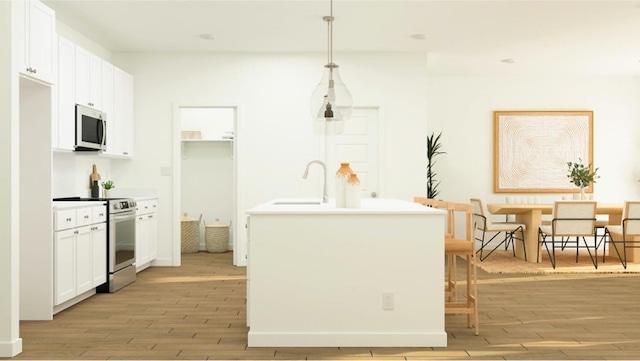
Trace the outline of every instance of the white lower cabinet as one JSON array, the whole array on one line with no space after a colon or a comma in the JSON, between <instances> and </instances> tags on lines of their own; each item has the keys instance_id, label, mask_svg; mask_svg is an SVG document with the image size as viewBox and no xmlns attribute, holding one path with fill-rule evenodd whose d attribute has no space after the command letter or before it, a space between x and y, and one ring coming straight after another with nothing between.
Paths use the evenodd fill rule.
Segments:
<instances>
[{"instance_id":1,"label":"white lower cabinet","mask_svg":"<svg viewBox=\"0 0 640 361\"><path fill-rule=\"evenodd\" d=\"M55 232L54 259L54 266L55 270L54 279L54 304L58 305L76 296L76 283L75 278L76 270L75 261L76 257L75 253L76 235L77 230L71 229L62 231Z\"/></svg>"},{"instance_id":2,"label":"white lower cabinet","mask_svg":"<svg viewBox=\"0 0 640 361\"><path fill-rule=\"evenodd\" d=\"M97 207L86 207L74 209L66 209L55 212L54 255L54 313L59 311L73 304L73 299L84 294L105 282L107 275L107 265L106 260L107 254L106 207L102 205ZM56 310L56 307L66 303L66 307ZM78 302L87 297L81 297Z\"/></svg>"},{"instance_id":3,"label":"white lower cabinet","mask_svg":"<svg viewBox=\"0 0 640 361\"><path fill-rule=\"evenodd\" d=\"M92 287L96 287L103 284L107 281L107 239L106 222L93 226L92 235L92 259L93 263L92 268Z\"/></svg>"},{"instance_id":4,"label":"white lower cabinet","mask_svg":"<svg viewBox=\"0 0 640 361\"><path fill-rule=\"evenodd\" d=\"M138 272L149 267L152 261L156 259L157 255L158 228L157 215L157 199L151 200L142 200L137 202L136 225L136 271Z\"/></svg>"}]
</instances>

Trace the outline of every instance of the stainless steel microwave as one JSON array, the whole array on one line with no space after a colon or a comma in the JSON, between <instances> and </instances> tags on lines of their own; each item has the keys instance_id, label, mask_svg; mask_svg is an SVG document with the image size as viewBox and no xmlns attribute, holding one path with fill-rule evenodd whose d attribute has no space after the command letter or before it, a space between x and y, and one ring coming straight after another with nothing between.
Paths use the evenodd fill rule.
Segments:
<instances>
[{"instance_id":1,"label":"stainless steel microwave","mask_svg":"<svg viewBox=\"0 0 640 361\"><path fill-rule=\"evenodd\" d=\"M102 151L106 150L106 127L107 115L104 113L97 110L80 105L76 105L76 117L75 140L75 151Z\"/></svg>"}]
</instances>

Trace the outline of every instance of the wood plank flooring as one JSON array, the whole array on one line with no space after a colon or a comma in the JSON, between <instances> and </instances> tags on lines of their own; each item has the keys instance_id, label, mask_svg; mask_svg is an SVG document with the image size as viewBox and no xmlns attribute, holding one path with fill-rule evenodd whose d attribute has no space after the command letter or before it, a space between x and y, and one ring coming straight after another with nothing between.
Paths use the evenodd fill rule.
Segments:
<instances>
[{"instance_id":1,"label":"wood plank flooring","mask_svg":"<svg viewBox=\"0 0 640 361\"><path fill-rule=\"evenodd\" d=\"M626 274L493 275L479 271L480 336L474 336L473 329L466 328L466 315L446 315L446 329L449 335L447 348L247 348L245 268L232 267L232 253L212 254L203 252L195 254L184 254L181 267L151 268L139 273L137 282L113 294L99 294L55 316L53 321L23 321L20 325L24 351L13 359L153 359L162 360L185 359L349 359L353 360L484 359L554 359L639 359L640 350L640 275Z\"/></svg>"}]
</instances>

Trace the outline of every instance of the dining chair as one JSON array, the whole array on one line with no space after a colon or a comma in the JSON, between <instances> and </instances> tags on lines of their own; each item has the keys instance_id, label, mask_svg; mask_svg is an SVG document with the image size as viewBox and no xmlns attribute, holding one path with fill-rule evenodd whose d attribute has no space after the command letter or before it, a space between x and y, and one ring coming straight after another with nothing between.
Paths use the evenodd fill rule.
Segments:
<instances>
[{"instance_id":1,"label":"dining chair","mask_svg":"<svg viewBox=\"0 0 640 361\"><path fill-rule=\"evenodd\" d=\"M471 198L470 200L474 207L475 230L478 235L474 238L481 243L480 249L476 251L480 254L480 261L484 260L502 245L504 244L506 250L511 245L514 257L516 256L515 251L515 241L517 240L522 242L525 262L527 259L527 254L524 239L524 232L526 225L513 222L494 222L492 219L485 202L481 199L475 198ZM485 255L483 255L484 250L488 247L491 242L504 232L504 238ZM493 233L493 236L487 241L487 233Z\"/></svg>"},{"instance_id":2,"label":"dining chair","mask_svg":"<svg viewBox=\"0 0 640 361\"><path fill-rule=\"evenodd\" d=\"M560 237L560 248L563 249L569 245L575 245L576 251L576 264L578 261L579 249L585 247L595 268L597 269L597 257L598 241L596 237L595 225L596 219L596 201L581 201L563 200L554 202L553 217L550 225L541 225L538 230L538 240L537 261L540 262L540 248L544 246L550 259L553 268L556 268L555 250L556 248L556 237ZM593 237L594 243L593 248L595 253L591 254L591 248L586 241L586 237ZM584 247L580 247L580 240L582 240ZM551 245L551 250L549 250L549 242Z\"/></svg>"},{"instance_id":3,"label":"dining chair","mask_svg":"<svg viewBox=\"0 0 640 361\"><path fill-rule=\"evenodd\" d=\"M620 225L606 225L603 240L613 246L624 268L627 269L627 248L640 248L640 239L636 239L640 236L640 201L625 201L622 216L622 221ZM608 236L608 242L606 238L604 238ZM611 255L611 247L609 252ZM621 250L617 247L620 246Z\"/></svg>"},{"instance_id":4,"label":"dining chair","mask_svg":"<svg viewBox=\"0 0 640 361\"><path fill-rule=\"evenodd\" d=\"M445 301L445 314L467 314L467 327L475 326L475 335L479 335L479 326L477 292L477 269L474 230L474 209L472 204L451 202L429 199L422 197L414 197L414 202L440 209L446 210L445 253L448 264L448 274L447 289L453 292ZM458 256L464 259L466 263L466 296L464 301L457 301L457 281L456 260ZM457 236L455 230L455 222L457 215L460 219L464 214L465 226L464 236Z\"/></svg>"}]
</instances>

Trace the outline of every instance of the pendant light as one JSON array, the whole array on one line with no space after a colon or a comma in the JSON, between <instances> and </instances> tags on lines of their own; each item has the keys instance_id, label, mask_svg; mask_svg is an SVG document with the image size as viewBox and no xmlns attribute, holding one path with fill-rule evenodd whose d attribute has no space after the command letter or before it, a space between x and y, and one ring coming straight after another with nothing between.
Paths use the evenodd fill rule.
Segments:
<instances>
[{"instance_id":1,"label":"pendant light","mask_svg":"<svg viewBox=\"0 0 640 361\"><path fill-rule=\"evenodd\" d=\"M313 119L313 123L314 133L330 135L333 134L341 134L344 130L344 122L350 118L353 107L353 102L351 94L342 80L339 74L338 65L333 62L333 33L332 24L334 20L333 13L333 0L330 0L330 16L323 16L323 21L327 22L328 32L328 59L322 79L312 94L310 103L311 115Z\"/></svg>"}]
</instances>

